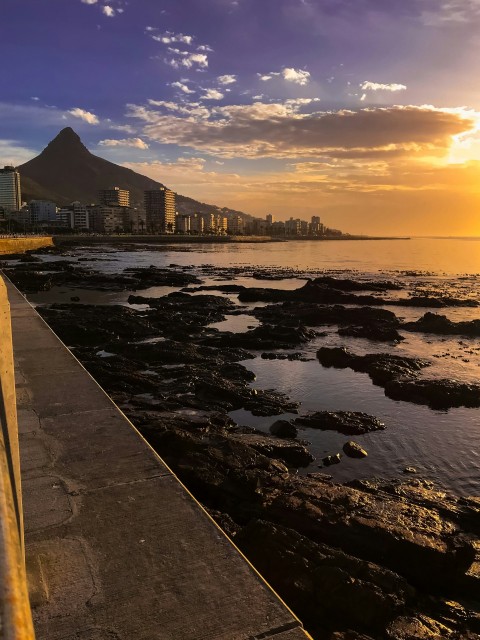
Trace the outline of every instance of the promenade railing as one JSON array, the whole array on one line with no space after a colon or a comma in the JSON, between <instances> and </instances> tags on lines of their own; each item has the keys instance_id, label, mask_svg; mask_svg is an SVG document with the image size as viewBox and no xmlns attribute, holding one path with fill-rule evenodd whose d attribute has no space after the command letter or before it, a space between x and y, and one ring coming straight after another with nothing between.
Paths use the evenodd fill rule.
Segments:
<instances>
[{"instance_id":1,"label":"promenade railing","mask_svg":"<svg viewBox=\"0 0 480 640\"><path fill-rule=\"evenodd\" d=\"M34 634L28 594L24 556L22 500L18 432L10 307L5 284L0 275L0 640L34 640Z\"/></svg>"}]
</instances>

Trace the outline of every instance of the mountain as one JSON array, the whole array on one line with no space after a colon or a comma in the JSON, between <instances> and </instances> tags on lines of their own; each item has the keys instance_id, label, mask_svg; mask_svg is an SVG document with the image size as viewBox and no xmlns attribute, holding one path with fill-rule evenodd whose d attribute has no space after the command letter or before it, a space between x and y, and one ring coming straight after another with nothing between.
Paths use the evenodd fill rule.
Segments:
<instances>
[{"instance_id":1,"label":"mountain","mask_svg":"<svg viewBox=\"0 0 480 640\"><path fill-rule=\"evenodd\" d=\"M65 205L77 200L87 204L98 202L98 191L116 186L129 190L131 204L142 204L145 190L158 188L164 185L131 170L108 161L92 154L85 146L72 128L68 127L62 130L37 157L18 167L21 176L22 198L28 201L32 199L52 200L59 205ZM220 211L226 214L238 214L244 217L250 217L242 212L203 203L177 194L177 208L181 213Z\"/></svg>"}]
</instances>

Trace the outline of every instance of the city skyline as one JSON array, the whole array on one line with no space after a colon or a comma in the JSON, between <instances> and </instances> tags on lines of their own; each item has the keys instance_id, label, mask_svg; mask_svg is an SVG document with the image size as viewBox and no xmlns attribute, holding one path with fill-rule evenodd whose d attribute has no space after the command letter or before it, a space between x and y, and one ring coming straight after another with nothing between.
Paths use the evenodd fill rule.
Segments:
<instances>
[{"instance_id":1,"label":"city skyline","mask_svg":"<svg viewBox=\"0 0 480 640\"><path fill-rule=\"evenodd\" d=\"M21 164L38 154L61 127L72 126L95 154L157 180L177 192L213 205L227 206L261 218L272 211L278 220L319 215L326 224L350 233L431 235L480 235L480 98L471 77L479 47L480 5L476 0L460 1L407 0L400 7L377 0L349 1L267 0L260 5L252 0L187 0L179 6L171 0L70 0L49 0L48 7L32 0L6 0L2 20L2 36L11 61L5 66L0 113L0 165Z\"/></svg>"}]
</instances>

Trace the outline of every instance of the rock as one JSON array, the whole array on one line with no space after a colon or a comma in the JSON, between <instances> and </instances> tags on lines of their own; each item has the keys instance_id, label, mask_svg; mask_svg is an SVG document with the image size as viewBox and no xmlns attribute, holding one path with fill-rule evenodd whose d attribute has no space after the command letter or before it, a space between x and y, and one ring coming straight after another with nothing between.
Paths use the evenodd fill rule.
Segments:
<instances>
[{"instance_id":1,"label":"rock","mask_svg":"<svg viewBox=\"0 0 480 640\"><path fill-rule=\"evenodd\" d=\"M335 464L339 464L341 461L341 455L342 454L338 453L334 455L329 455L322 459L322 463L326 466L330 466Z\"/></svg>"},{"instance_id":2,"label":"rock","mask_svg":"<svg viewBox=\"0 0 480 640\"><path fill-rule=\"evenodd\" d=\"M414 591L401 577L373 563L365 562L325 544L313 542L293 530L277 524L254 519L235 536L235 542L275 590L294 610L309 628L332 628L345 627L380 630L387 624L396 613L401 613L406 603L412 599Z\"/></svg>"},{"instance_id":3,"label":"rock","mask_svg":"<svg viewBox=\"0 0 480 640\"><path fill-rule=\"evenodd\" d=\"M296 438L298 434L298 430L290 421L284 420L278 420L271 425L269 429L271 434L281 438Z\"/></svg>"},{"instance_id":4,"label":"rock","mask_svg":"<svg viewBox=\"0 0 480 640\"><path fill-rule=\"evenodd\" d=\"M265 456L283 461L289 467L295 468L308 466L314 459L305 445L293 440L279 439L259 432L250 434L233 434L229 437L233 440L238 440L254 449Z\"/></svg>"},{"instance_id":5,"label":"rock","mask_svg":"<svg viewBox=\"0 0 480 640\"><path fill-rule=\"evenodd\" d=\"M395 400L404 400L418 404L423 404L427 405L433 409L446 409L454 407L480 407L480 384L459 382L459 381L447 379L423 379L419 380L391 380L385 386L385 394L389 397Z\"/></svg>"},{"instance_id":6,"label":"rock","mask_svg":"<svg viewBox=\"0 0 480 640\"><path fill-rule=\"evenodd\" d=\"M72 296L71 298L70 296L70 301L74 302L78 302L80 301L80 297L78 296Z\"/></svg>"},{"instance_id":7,"label":"rock","mask_svg":"<svg viewBox=\"0 0 480 640\"><path fill-rule=\"evenodd\" d=\"M395 327L389 325L375 324L368 324L370 325L351 326L343 327L338 330L339 335L353 337L364 338L375 341L399 342L405 339L401 336Z\"/></svg>"},{"instance_id":8,"label":"rock","mask_svg":"<svg viewBox=\"0 0 480 640\"><path fill-rule=\"evenodd\" d=\"M336 347L332 348L321 347L317 352L317 357L323 366L333 366L339 368L345 368L349 367L355 371L368 373L374 384L384 387L386 383L397 378L412 378L417 376L422 369L430 365L429 361L424 359L393 355L388 353L370 354L359 356L354 354L343 348Z\"/></svg>"},{"instance_id":9,"label":"rock","mask_svg":"<svg viewBox=\"0 0 480 640\"><path fill-rule=\"evenodd\" d=\"M408 466L404 468L403 473L408 474L416 474L417 472L417 471L414 467Z\"/></svg>"},{"instance_id":10,"label":"rock","mask_svg":"<svg viewBox=\"0 0 480 640\"><path fill-rule=\"evenodd\" d=\"M443 315L427 312L420 319L415 322L406 323L401 327L408 331L424 332L442 335L462 335L476 337L480 337L480 320L475 320L459 322L453 322Z\"/></svg>"},{"instance_id":11,"label":"rock","mask_svg":"<svg viewBox=\"0 0 480 640\"><path fill-rule=\"evenodd\" d=\"M450 629L444 625L426 616L417 617L407 616L398 617L387 629L387 638L390 640L442 640L455 637ZM465 638L468 636L461 636Z\"/></svg>"},{"instance_id":12,"label":"rock","mask_svg":"<svg viewBox=\"0 0 480 640\"><path fill-rule=\"evenodd\" d=\"M321 411L306 416L302 416L295 419L294 424L316 429L337 431L346 435L362 435L371 431L384 430L386 426L375 417L362 412L357 412L339 411L335 412L327 411Z\"/></svg>"},{"instance_id":13,"label":"rock","mask_svg":"<svg viewBox=\"0 0 480 640\"><path fill-rule=\"evenodd\" d=\"M343 450L345 454L349 457L354 458L364 458L368 456L368 454L366 450L362 448L359 444L353 441L349 441L343 445Z\"/></svg>"}]
</instances>

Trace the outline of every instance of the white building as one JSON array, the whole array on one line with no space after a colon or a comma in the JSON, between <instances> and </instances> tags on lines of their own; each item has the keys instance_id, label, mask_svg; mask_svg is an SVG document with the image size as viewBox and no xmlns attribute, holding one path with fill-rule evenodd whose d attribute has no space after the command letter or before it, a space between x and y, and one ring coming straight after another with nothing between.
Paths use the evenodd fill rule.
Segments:
<instances>
[{"instance_id":1,"label":"white building","mask_svg":"<svg viewBox=\"0 0 480 640\"><path fill-rule=\"evenodd\" d=\"M20 175L18 171L12 166L5 166L4 169L0 169L0 206L7 211L17 211L21 209L21 198Z\"/></svg>"}]
</instances>

